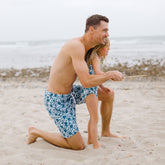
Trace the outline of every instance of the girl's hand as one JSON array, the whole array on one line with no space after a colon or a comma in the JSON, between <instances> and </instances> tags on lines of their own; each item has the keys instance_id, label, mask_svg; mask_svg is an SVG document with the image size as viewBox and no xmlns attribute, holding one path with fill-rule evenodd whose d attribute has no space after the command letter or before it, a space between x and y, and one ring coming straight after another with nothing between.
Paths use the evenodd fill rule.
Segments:
<instances>
[{"instance_id":1,"label":"girl's hand","mask_svg":"<svg viewBox=\"0 0 165 165\"><path fill-rule=\"evenodd\" d=\"M102 92L108 93L112 91L110 89L105 87L102 85L100 85L100 88L104 91Z\"/></svg>"}]
</instances>

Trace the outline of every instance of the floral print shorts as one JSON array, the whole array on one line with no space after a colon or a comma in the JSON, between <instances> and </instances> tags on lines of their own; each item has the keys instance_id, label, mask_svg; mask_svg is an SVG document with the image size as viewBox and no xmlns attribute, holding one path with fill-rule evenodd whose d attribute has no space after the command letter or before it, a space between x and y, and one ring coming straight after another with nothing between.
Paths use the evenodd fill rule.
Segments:
<instances>
[{"instance_id":1,"label":"floral print shorts","mask_svg":"<svg viewBox=\"0 0 165 165\"><path fill-rule=\"evenodd\" d=\"M66 138L70 137L74 135L79 131L78 126L76 120L76 104L80 104L85 103L85 98L90 94L95 94L97 97L97 87L87 88L82 87L84 86L78 85L73 85L73 87L72 91L68 94L56 94L46 90L45 91L44 103L49 114L54 120L54 122L57 126L63 137Z\"/></svg>"}]
</instances>

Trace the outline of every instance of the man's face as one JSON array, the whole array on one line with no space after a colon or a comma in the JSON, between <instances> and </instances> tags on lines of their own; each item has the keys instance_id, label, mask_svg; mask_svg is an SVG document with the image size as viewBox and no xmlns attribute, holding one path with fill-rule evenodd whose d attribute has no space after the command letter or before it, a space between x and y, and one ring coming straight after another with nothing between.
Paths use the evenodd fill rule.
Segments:
<instances>
[{"instance_id":1,"label":"man's face","mask_svg":"<svg viewBox=\"0 0 165 165\"><path fill-rule=\"evenodd\" d=\"M108 29L109 31L108 27L108 23L104 21L101 21L99 26L97 26L97 27L94 31L94 37L98 45L99 44L105 44L105 39L109 36Z\"/></svg>"}]
</instances>

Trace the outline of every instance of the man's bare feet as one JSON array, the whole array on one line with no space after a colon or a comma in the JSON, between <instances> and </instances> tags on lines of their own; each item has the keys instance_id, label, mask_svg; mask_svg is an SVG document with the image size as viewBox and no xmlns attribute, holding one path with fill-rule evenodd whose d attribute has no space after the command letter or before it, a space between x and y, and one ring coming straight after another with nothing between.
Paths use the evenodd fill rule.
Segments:
<instances>
[{"instance_id":1,"label":"man's bare feet","mask_svg":"<svg viewBox=\"0 0 165 165\"><path fill-rule=\"evenodd\" d=\"M100 136L105 137L112 137L117 138L126 139L126 137L125 136L121 136L110 133L102 133L102 135Z\"/></svg>"},{"instance_id":2,"label":"man's bare feet","mask_svg":"<svg viewBox=\"0 0 165 165\"><path fill-rule=\"evenodd\" d=\"M37 131L35 127L29 127L28 131L28 135L27 144L30 144L35 142L38 136L36 136L36 131Z\"/></svg>"}]
</instances>

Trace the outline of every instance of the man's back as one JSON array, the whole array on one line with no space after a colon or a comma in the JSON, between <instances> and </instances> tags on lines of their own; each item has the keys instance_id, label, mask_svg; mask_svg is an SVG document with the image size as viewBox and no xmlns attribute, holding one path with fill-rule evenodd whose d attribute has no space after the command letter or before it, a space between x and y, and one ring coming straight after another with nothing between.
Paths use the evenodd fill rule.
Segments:
<instances>
[{"instance_id":1,"label":"man's back","mask_svg":"<svg viewBox=\"0 0 165 165\"><path fill-rule=\"evenodd\" d=\"M54 93L61 94L65 94L70 93L73 84L77 76L74 69L72 62L72 58L71 57L72 53L74 53L74 47L80 47L80 49L84 49L84 46L81 41L80 38L76 38L69 41L64 45L59 53L56 58L51 69L49 80L48 90Z\"/></svg>"}]
</instances>

